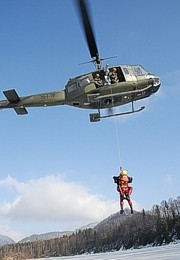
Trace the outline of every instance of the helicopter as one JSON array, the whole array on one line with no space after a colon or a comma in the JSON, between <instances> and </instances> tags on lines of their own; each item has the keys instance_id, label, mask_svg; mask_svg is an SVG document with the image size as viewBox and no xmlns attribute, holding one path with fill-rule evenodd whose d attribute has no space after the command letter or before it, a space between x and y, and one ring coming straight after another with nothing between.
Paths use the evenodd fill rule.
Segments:
<instances>
[{"instance_id":1,"label":"helicopter","mask_svg":"<svg viewBox=\"0 0 180 260\"><path fill-rule=\"evenodd\" d=\"M32 107L44 107L62 105L67 105L79 108L88 109L96 109L98 112L90 114L90 122L97 122L104 118L117 116L135 113L143 110L145 107L143 106L138 109L134 109L134 102L141 99L147 98L158 91L161 84L159 76L150 73L140 65L129 65L107 66L103 67L102 61L109 58L101 58L97 46L87 5L86 0L77 0L77 7L78 7L84 33L92 60L89 62L93 62L95 66L95 70L85 74L69 79L63 90L20 97L14 88L3 92L6 98L5 100L0 100L0 109L13 108L18 115L23 115L28 114L27 108ZM125 105L125 104L131 103L131 108L129 111L116 113L106 113L105 115L101 115L101 109L107 109L111 112L114 107Z\"/></svg>"}]
</instances>

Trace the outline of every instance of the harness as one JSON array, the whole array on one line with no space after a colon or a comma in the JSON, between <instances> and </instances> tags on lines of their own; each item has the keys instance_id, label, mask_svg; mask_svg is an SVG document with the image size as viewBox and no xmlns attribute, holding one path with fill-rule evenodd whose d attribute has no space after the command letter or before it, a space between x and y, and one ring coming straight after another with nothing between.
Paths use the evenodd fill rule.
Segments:
<instances>
[{"instance_id":1,"label":"harness","mask_svg":"<svg viewBox=\"0 0 180 260\"><path fill-rule=\"evenodd\" d=\"M128 188L129 178L126 176L120 176L119 180L119 184L121 188Z\"/></svg>"}]
</instances>

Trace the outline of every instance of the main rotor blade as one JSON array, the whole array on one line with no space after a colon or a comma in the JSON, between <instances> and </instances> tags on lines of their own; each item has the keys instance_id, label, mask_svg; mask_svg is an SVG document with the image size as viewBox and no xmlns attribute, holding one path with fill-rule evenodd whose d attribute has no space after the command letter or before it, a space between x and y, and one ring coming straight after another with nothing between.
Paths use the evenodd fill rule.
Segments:
<instances>
[{"instance_id":1,"label":"main rotor blade","mask_svg":"<svg viewBox=\"0 0 180 260\"><path fill-rule=\"evenodd\" d=\"M92 28L92 24L90 19L90 15L89 14L87 5L85 0L78 0L78 6L79 8L82 21L82 23L84 31L88 46L90 53L92 58L96 58L96 63L100 63L99 55L95 38L94 33Z\"/></svg>"}]
</instances>

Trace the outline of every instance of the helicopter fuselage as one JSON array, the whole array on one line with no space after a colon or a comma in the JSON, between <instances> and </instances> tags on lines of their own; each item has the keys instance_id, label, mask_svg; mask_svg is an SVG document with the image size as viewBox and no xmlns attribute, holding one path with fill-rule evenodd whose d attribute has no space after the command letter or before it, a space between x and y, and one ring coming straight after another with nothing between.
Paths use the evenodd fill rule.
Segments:
<instances>
[{"instance_id":1,"label":"helicopter fuselage","mask_svg":"<svg viewBox=\"0 0 180 260\"><path fill-rule=\"evenodd\" d=\"M69 80L65 88L68 104L76 107L92 109L101 109L108 108L114 106L119 106L141 99L148 97L158 91L160 84L160 79L158 76L148 73L142 66L138 65L119 65L121 66L112 67L108 68L110 74L115 67L117 74L117 83L111 83L111 79L109 76L109 83L106 82L106 70L100 70ZM102 86L97 86L95 82L95 77L98 73L102 81Z\"/></svg>"},{"instance_id":2,"label":"helicopter fuselage","mask_svg":"<svg viewBox=\"0 0 180 260\"><path fill-rule=\"evenodd\" d=\"M140 65L122 65L114 67L109 67L108 70L109 75L115 68L117 75L117 81L112 83L110 75L107 83L107 69L99 70L70 79L67 83L64 90L53 92L37 94L23 97L19 97L15 90L8 90L3 92L7 99L7 100L0 100L0 109L9 108L14 108L17 114L27 114L26 108L31 107L41 107L61 105L68 105L81 108L92 109L102 109L115 106L119 106L141 99L148 97L158 91L160 85L160 81L159 77L149 73ZM102 86L97 86L96 83L95 78L98 73L102 82Z\"/></svg>"},{"instance_id":3,"label":"helicopter fuselage","mask_svg":"<svg viewBox=\"0 0 180 260\"><path fill-rule=\"evenodd\" d=\"M53 92L43 93L20 97L17 93L15 89L7 90L3 92L7 100L0 100L0 109L13 108L18 115L23 115L28 113L27 108L30 107L43 107L61 105L67 105L80 108L89 109L98 109L98 113L90 114L90 122L96 122L105 117L115 116L114 114L103 116L100 115L100 109L110 108L123 105L128 103L132 103L132 110L125 112L127 114L141 111L144 107L134 110L134 101L146 98L157 92L160 86L160 79L158 76L151 74L140 65L122 65L111 67L107 66L103 69L102 65L102 61L113 57L103 58L100 57L94 34L87 4L85 0L78 0L77 4L85 37L92 60L96 68L95 71L69 79L63 90ZM117 113L117 116L125 113Z\"/></svg>"}]
</instances>

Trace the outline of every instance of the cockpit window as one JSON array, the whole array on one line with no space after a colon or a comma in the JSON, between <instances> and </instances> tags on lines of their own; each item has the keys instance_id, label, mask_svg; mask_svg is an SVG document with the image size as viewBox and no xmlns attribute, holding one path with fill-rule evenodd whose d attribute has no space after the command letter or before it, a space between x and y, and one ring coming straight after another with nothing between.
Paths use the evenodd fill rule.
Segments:
<instances>
[{"instance_id":1,"label":"cockpit window","mask_svg":"<svg viewBox=\"0 0 180 260\"><path fill-rule=\"evenodd\" d=\"M134 72L136 76L139 76L146 75L149 73L141 66L132 66Z\"/></svg>"},{"instance_id":2,"label":"cockpit window","mask_svg":"<svg viewBox=\"0 0 180 260\"><path fill-rule=\"evenodd\" d=\"M127 68L123 68L123 70L125 74L129 74L129 72Z\"/></svg>"},{"instance_id":3,"label":"cockpit window","mask_svg":"<svg viewBox=\"0 0 180 260\"><path fill-rule=\"evenodd\" d=\"M81 87L84 86L89 85L87 84L91 83L90 78L89 77L85 77L87 78L82 78L84 79L80 80L79 84Z\"/></svg>"}]
</instances>

